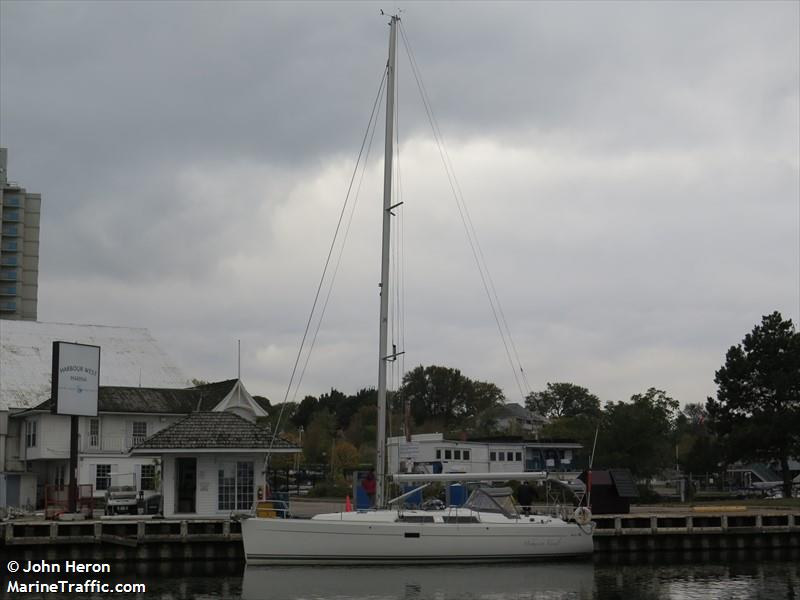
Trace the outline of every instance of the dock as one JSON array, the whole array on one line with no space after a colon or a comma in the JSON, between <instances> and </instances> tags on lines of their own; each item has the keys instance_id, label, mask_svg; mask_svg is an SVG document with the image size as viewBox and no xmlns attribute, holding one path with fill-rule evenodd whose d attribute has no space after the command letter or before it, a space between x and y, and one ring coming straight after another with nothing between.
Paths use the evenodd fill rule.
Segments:
<instances>
[{"instance_id":1,"label":"dock","mask_svg":"<svg viewBox=\"0 0 800 600\"><path fill-rule=\"evenodd\" d=\"M0 558L22 560L165 561L174 560L223 560L243 562L241 523L235 520L225 519L131 519L71 521L18 520L0 523ZM597 554L620 554L636 552L791 549L800 551L800 512L793 510L776 510L744 509L737 511L707 509L666 512L636 512L624 515L595 515L594 547Z\"/></svg>"},{"instance_id":2,"label":"dock","mask_svg":"<svg viewBox=\"0 0 800 600\"><path fill-rule=\"evenodd\" d=\"M227 519L157 519L137 520L133 517L124 520L48 521L13 521L0 525L0 556L17 560L78 560L111 561L216 560L244 561L240 522Z\"/></svg>"},{"instance_id":3,"label":"dock","mask_svg":"<svg viewBox=\"0 0 800 600\"><path fill-rule=\"evenodd\" d=\"M748 510L742 506L732 510L719 509L715 511L713 507L702 507L689 512L685 511L660 513L635 513L624 515L595 515L594 547L596 553L729 550L800 549L800 515L797 511L763 510Z\"/></svg>"}]
</instances>

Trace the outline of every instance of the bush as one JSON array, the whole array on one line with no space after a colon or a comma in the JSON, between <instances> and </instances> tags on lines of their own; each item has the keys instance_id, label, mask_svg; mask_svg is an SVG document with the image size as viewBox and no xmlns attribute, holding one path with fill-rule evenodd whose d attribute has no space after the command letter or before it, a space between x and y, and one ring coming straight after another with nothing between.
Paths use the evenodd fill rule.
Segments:
<instances>
[{"instance_id":1,"label":"bush","mask_svg":"<svg viewBox=\"0 0 800 600\"><path fill-rule=\"evenodd\" d=\"M653 503L657 503L662 501L662 497L652 488L647 484L637 484L637 488L639 493L639 497L636 500L637 503L642 503L646 504Z\"/></svg>"},{"instance_id":2,"label":"bush","mask_svg":"<svg viewBox=\"0 0 800 600\"><path fill-rule=\"evenodd\" d=\"M325 481L316 483L308 493L308 497L315 497L317 498L324 497L343 498L348 495L352 495L352 488L348 483L342 480L337 482Z\"/></svg>"}]
</instances>

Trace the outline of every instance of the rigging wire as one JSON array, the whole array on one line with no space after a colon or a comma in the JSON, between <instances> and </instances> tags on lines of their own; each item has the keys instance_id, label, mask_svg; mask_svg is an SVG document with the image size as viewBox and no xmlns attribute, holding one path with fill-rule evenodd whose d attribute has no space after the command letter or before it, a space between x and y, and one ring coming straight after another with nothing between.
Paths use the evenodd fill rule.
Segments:
<instances>
[{"instance_id":1,"label":"rigging wire","mask_svg":"<svg viewBox=\"0 0 800 600\"><path fill-rule=\"evenodd\" d=\"M404 26L401 21L399 29L420 94L445 170L447 177L477 268L495 321L516 383L524 402L526 395L522 385L524 381L528 395L531 390L520 361L519 354L513 341L501 303L489 271L488 265L479 242L476 231L467 206L437 120L435 116ZM514 357L519 367L519 376L514 361Z\"/></svg>"},{"instance_id":2,"label":"rigging wire","mask_svg":"<svg viewBox=\"0 0 800 600\"><path fill-rule=\"evenodd\" d=\"M377 108L382 97L387 75L387 68L384 68L370 117L359 151L344 201L325 262L302 338L283 400L281 408L273 432L270 448L274 445L280 426L288 397L292 388L311 325L328 271L347 207L362 158L369 134L376 116ZM269 453L265 461L265 469L268 464Z\"/></svg>"},{"instance_id":3,"label":"rigging wire","mask_svg":"<svg viewBox=\"0 0 800 600\"><path fill-rule=\"evenodd\" d=\"M333 289L333 286L340 267L345 245L348 238L361 190L372 145L377 127L377 118L372 123L372 129L364 160L362 164L361 173L352 205L348 216L348 220L339 250L336 263L330 280L325 300L323 304L306 358L292 398L293 402L295 400L299 391L301 383L310 360L311 354L315 345ZM380 92L379 103L383 96L383 91Z\"/></svg>"},{"instance_id":4,"label":"rigging wire","mask_svg":"<svg viewBox=\"0 0 800 600\"><path fill-rule=\"evenodd\" d=\"M404 196L401 163L400 124L400 104L399 100L400 90L400 78L396 76L395 87L395 120L394 161L395 173L394 182L395 186L394 203L397 212L393 224L392 240L394 253L393 258L393 289L394 293L393 304L393 337L392 342L395 355L392 365L393 379L393 403L395 409L398 396L397 392L401 389L405 365L405 328L404 311L405 307L404 296L404 249L402 236L404 217L405 200ZM399 72L399 65L396 65L396 72Z\"/></svg>"},{"instance_id":5,"label":"rigging wire","mask_svg":"<svg viewBox=\"0 0 800 600\"><path fill-rule=\"evenodd\" d=\"M398 242L399 229L402 216L403 203L400 175L401 171L400 164L400 123L399 119L400 107L399 101L400 87L399 67L395 63L395 89L394 114L395 124L394 129L393 152L394 156L393 165L395 172L393 180L394 189L393 194L395 208L397 212L392 222L393 233L391 238L393 254L392 255L393 267L392 271L394 296L390 300L392 304L392 347L393 351L392 372L392 384L391 389L395 391L399 388L399 381L401 374L398 358L397 349L404 350L400 338L402 323L400 319L400 256L401 248Z\"/></svg>"}]
</instances>

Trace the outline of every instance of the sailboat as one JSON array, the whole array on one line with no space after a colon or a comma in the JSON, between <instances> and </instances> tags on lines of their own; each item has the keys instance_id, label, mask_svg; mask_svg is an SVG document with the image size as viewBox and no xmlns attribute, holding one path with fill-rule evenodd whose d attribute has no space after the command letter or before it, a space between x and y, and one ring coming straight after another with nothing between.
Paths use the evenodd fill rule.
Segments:
<instances>
[{"instance_id":1,"label":"sailboat","mask_svg":"<svg viewBox=\"0 0 800 600\"><path fill-rule=\"evenodd\" d=\"M387 70L382 253L379 333L378 428L376 451L376 510L319 514L310 519L295 519L252 517L242 520L242 533L245 557L248 564L385 564L503 562L586 555L593 551L591 515L586 508L579 508L570 520L548 515L522 515L517 510L509 488L484 487L475 490L464 505L436 510L408 510L403 508L403 501L412 491L386 502L386 436L387 362L394 358L388 347L389 264L392 200L392 167L396 38L400 18L391 16ZM406 474L395 476L397 483L444 481L457 477L473 481L545 479L546 473L465 474L419 475Z\"/></svg>"}]
</instances>

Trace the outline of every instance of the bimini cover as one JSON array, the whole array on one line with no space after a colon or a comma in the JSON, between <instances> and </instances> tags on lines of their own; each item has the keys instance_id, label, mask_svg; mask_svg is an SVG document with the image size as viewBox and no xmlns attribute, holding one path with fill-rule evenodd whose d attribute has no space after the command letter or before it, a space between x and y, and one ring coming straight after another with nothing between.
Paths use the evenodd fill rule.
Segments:
<instances>
[{"instance_id":1,"label":"bimini cover","mask_svg":"<svg viewBox=\"0 0 800 600\"><path fill-rule=\"evenodd\" d=\"M513 490L509 487L499 487L497 488L485 487L474 490L463 507L480 512L487 512L500 513L510 518L512 518L518 515L513 499Z\"/></svg>"}]
</instances>

